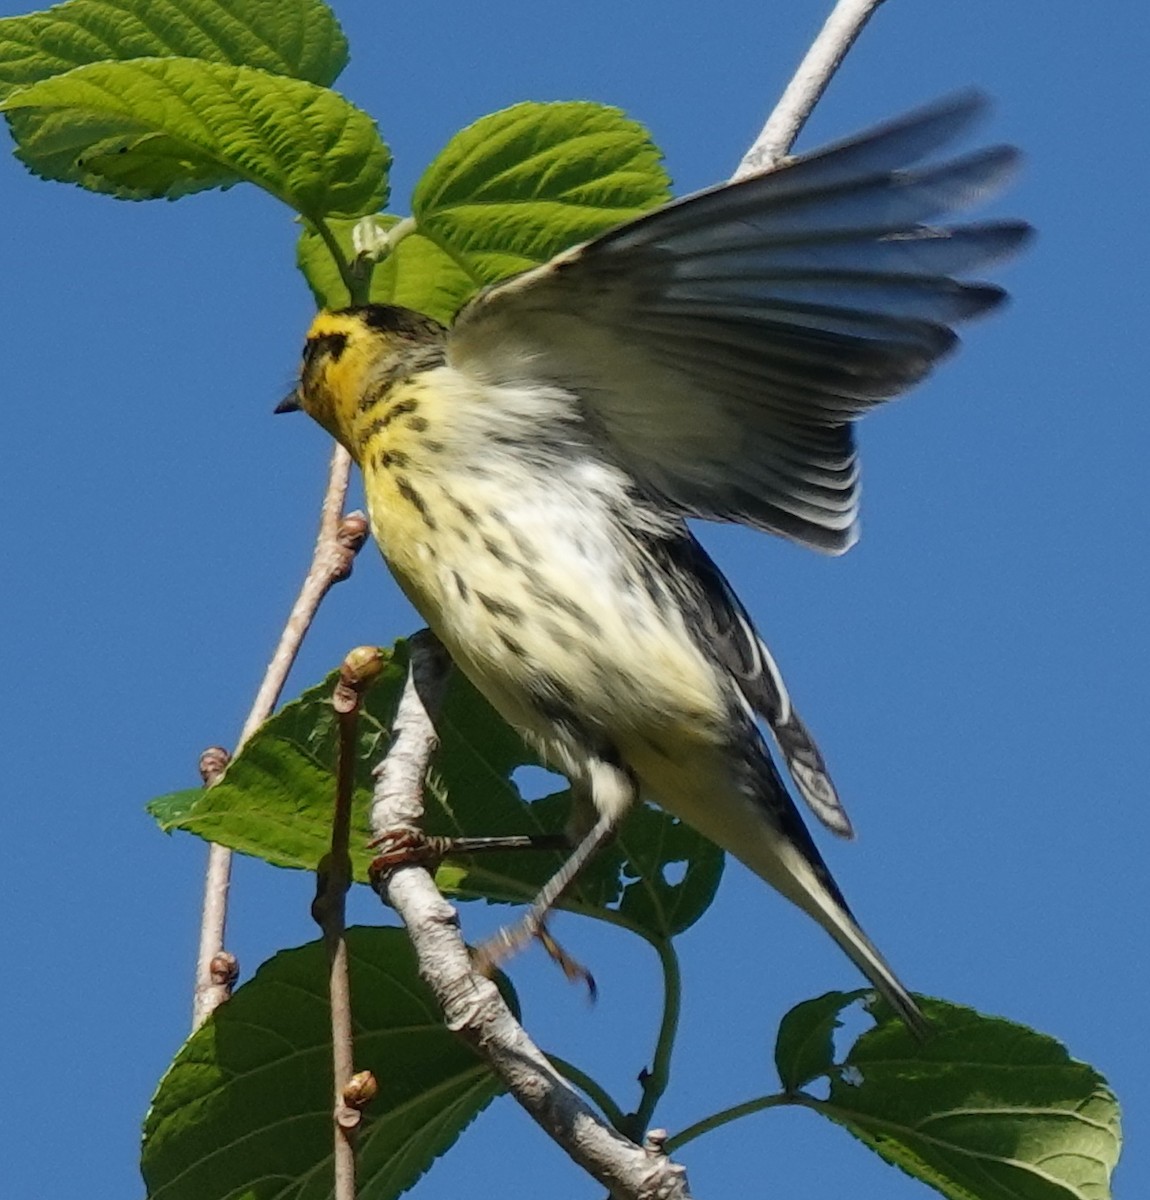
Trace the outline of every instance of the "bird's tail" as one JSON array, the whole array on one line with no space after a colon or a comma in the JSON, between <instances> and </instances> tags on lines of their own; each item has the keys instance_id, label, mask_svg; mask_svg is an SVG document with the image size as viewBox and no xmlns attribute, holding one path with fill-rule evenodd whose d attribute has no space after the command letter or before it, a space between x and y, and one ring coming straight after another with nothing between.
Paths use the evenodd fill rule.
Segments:
<instances>
[{"instance_id":1,"label":"bird's tail","mask_svg":"<svg viewBox=\"0 0 1150 1200\"><path fill-rule=\"evenodd\" d=\"M916 1036L925 1036L930 1028L917 1003L855 919L840 890L822 858L771 760L764 754L754 769L752 801L761 813L757 835L740 837L737 843L725 847L751 869L819 923L825 929Z\"/></svg>"}]
</instances>

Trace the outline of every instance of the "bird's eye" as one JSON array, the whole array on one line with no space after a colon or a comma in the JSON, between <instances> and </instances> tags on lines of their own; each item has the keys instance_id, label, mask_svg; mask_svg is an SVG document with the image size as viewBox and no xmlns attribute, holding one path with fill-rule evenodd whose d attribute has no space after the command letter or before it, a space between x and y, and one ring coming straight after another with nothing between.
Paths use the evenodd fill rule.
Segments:
<instances>
[{"instance_id":1,"label":"bird's eye","mask_svg":"<svg viewBox=\"0 0 1150 1200\"><path fill-rule=\"evenodd\" d=\"M335 361L339 359L346 347L348 339L346 334L333 332L315 335L306 341L303 352L303 360L305 367L309 366L321 356L326 356Z\"/></svg>"}]
</instances>

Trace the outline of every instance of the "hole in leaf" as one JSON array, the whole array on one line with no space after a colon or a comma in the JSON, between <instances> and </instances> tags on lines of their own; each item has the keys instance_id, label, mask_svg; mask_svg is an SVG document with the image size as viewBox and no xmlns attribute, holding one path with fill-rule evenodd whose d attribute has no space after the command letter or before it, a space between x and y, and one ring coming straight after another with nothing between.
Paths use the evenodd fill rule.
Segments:
<instances>
[{"instance_id":1,"label":"hole in leaf","mask_svg":"<svg viewBox=\"0 0 1150 1200\"><path fill-rule=\"evenodd\" d=\"M687 873L687 864L685 860L666 863L662 867L662 875L665 882L669 887L676 887L682 883Z\"/></svg>"},{"instance_id":2,"label":"hole in leaf","mask_svg":"<svg viewBox=\"0 0 1150 1200\"><path fill-rule=\"evenodd\" d=\"M524 800L534 800L564 790L569 785L564 777L556 773L535 765L521 765L513 771L510 778L519 791Z\"/></svg>"},{"instance_id":3,"label":"hole in leaf","mask_svg":"<svg viewBox=\"0 0 1150 1200\"><path fill-rule=\"evenodd\" d=\"M839 1014L841 1025L834 1031L833 1040L836 1060L841 1062L861 1035L874 1026L875 1020L866 1007L866 996L847 1006Z\"/></svg>"}]
</instances>

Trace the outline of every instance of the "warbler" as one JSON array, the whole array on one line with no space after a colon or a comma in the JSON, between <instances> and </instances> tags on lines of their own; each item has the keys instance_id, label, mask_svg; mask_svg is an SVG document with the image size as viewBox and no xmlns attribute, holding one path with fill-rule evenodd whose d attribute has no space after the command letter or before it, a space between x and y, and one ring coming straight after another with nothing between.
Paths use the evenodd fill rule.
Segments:
<instances>
[{"instance_id":1,"label":"warbler","mask_svg":"<svg viewBox=\"0 0 1150 1200\"><path fill-rule=\"evenodd\" d=\"M1016 150L998 146L934 165L915 165L967 129L985 106L980 95L961 94L763 174L679 199L476 295L447 327L403 307L372 305L319 313L307 334L298 387L280 409L303 408L348 449L363 471L372 532L401 587L478 690L594 805L595 825L534 911L536 930L547 905L635 802L649 798L720 845L818 922L913 1029L924 1028L920 1008L852 916L776 768L757 722L764 721L801 797L828 828L847 836L852 830L820 752L796 710L774 660L733 590L687 526L688 517L739 522L833 554L845 551L858 536L859 472L852 422L922 378L957 342L952 325L1000 305L1001 288L954 277L1008 256L1025 242L1029 227L1018 221L938 226L925 224L995 192L1016 165Z\"/></svg>"}]
</instances>

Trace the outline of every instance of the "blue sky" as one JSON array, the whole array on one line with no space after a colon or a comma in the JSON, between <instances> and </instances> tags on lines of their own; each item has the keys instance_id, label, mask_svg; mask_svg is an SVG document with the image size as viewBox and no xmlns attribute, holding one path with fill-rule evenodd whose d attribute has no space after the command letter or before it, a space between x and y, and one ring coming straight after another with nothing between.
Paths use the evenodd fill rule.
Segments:
<instances>
[{"instance_id":1,"label":"blue sky","mask_svg":"<svg viewBox=\"0 0 1150 1200\"><path fill-rule=\"evenodd\" d=\"M705 529L705 539L756 617L827 756L861 834L854 845L824 845L832 868L864 923L911 987L1034 1025L1107 1074L1124 1105L1130 1146L1117 1183L1131 1197L1150 1189L1150 1081L1136 1028L1147 991L1148 697L1145 341L1150 324L1146 281L1150 19L1143 5L1004 5L998 0L890 0L857 45L800 143L808 148L961 86L979 84L998 101L984 138L1021 144L1028 162L1019 183L992 211L1033 221L1041 237L1004 275L1014 305L967 333L964 350L913 396L869 418L861 431L866 485L863 541L844 559L825 559L744 530ZM157 204L124 204L33 179L13 160L0 164L8 234L0 239L7 435L0 441L0 646L6 734L3 959L8 965L0 1146L10 1195L38 1200L81 1188L93 1200L135 1196L138 1128L153 1086L186 1032L204 846L190 836L162 837L142 810L152 796L193 783L200 749L234 739L308 558L328 448L309 421L270 416L291 377L312 301L294 267L291 215L252 188ZM354 57L338 87L375 116L394 151L393 203L400 212L421 168L460 125L520 99L590 98L618 105L651 127L680 193L727 177L754 136L829 5L822 3L502 3L437 9L336 2ZM823 933L738 868L730 868L716 906L683 940L687 1002L673 1084L656 1120L674 1130L715 1108L772 1089L768 1056L778 1017L796 1001L858 980ZM599 1072L625 1100L653 1037L655 967L626 940L565 918L557 926L573 952L593 963L603 994L595 1008L531 953L513 967L529 1026L544 1046ZM683 1154L698 1196L730 1194L753 1178L765 1194L895 1200L931 1194L810 1113L776 1111L698 1142ZM417 1188L417 1196L598 1195L509 1101L495 1105ZM388 642L418 625L371 550L326 604L295 678L298 691L359 642ZM231 943L248 973L275 948L310 940L308 880L247 861L237 869ZM491 916L466 912L469 932L486 928ZM357 917L381 919L369 897Z\"/></svg>"}]
</instances>

